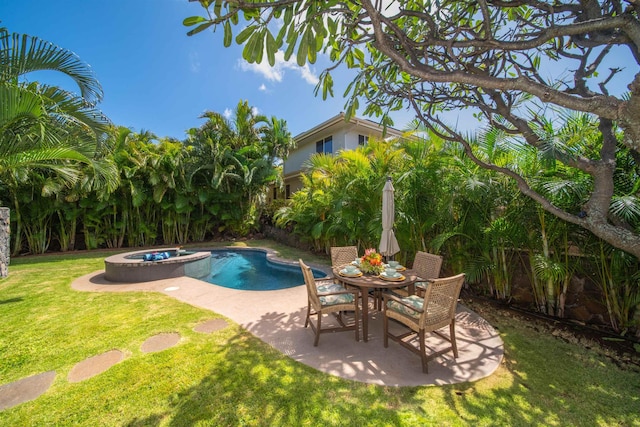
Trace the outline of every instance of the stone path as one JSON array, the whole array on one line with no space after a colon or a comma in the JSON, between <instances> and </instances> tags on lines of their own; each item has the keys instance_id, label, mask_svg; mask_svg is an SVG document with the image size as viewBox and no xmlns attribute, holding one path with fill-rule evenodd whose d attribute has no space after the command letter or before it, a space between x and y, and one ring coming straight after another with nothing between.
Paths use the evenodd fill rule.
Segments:
<instances>
[{"instance_id":1,"label":"stone path","mask_svg":"<svg viewBox=\"0 0 640 427\"><path fill-rule=\"evenodd\" d=\"M144 353L149 353L161 351L174 346L178 343L180 339L180 335L176 333L164 333L148 338L142 345L140 350Z\"/></svg>"},{"instance_id":2,"label":"stone path","mask_svg":"<svg viewBox=\"0 0 640 427\"><path fill-rule=\"evenodd\" d=\"M0 410L8 409L21 403L35 399L44 393L50 387L54 380L56 375L55 371L50 371L32 376L4 385L0 387Z\"/></svg>"},{"instance_id":3,"label":"stone path","mask_svg":"<svg viewBox=\"0 0 640 427\"><path fill-rule=\"evenodd\" d=\"M78 363L72 368L67 377L67 380L72 383L84 381L107 370L111 367L124 359L124 353L118 350L113 350L96 356L90 357Z\"/></svg>"},{"instance_id":4,"label":"stone path","mask_svg":"<svg viewBox=\"0 0 640 427\"><path fill-rule=\"evenodd\" d=\"M13 407L25 402L33 400L43 394L49 389L56 377L56 371L49 371L22 379L0 386L0 411ZM67 377L67 381L71 383L81 382L107 371L111 367L125 359L125 354L119 350L112 350L102 354L90 357L78 363L72 368ZM141 352L146 353L158 352L172 347L178 344L181 338L179 333L162 333L148 338L141 346ZM228 323L223 319L218 318L206 321L195 326L193 330L197 332L209 334L226 327Z\"/></svg>"}]
</instances>

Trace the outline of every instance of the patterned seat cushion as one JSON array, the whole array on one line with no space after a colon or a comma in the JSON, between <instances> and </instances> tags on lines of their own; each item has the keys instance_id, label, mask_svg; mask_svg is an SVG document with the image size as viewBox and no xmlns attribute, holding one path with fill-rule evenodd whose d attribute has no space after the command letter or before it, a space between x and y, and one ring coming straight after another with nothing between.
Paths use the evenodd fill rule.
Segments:
<instances>
[{"instance_id":1,"label":"patterned seat cushion","mask_svg":"<svg viewBox=\"0 0 640 427\"><path fill-rule=\"evenodd\" d=\"M429 282L416 282L415 285L416 288L420 288L421 289L426 290L428 283Z\"/></svg>"},{"instance_id":2,"label":"patterned seat cushion","mask_svg":"<svg viewBox=\"0 0 640 427\"><path fill-rule=\"evenodd\" d=\"M332 295L323 296L319 295L320 302L323 306L327 306L343 304L349 304L354 302L354 298L353 294L349 293ZM334 283L328 283L326 284L318 285L317 288L318 294L327 293L337 292L346 290L342 285Z\"/></svg>"},{"instance_id":3,"label":"patterned seat cushion","mask_svg":"<svg viewBox=\"0 0 640 427\"><path fill-rule=\"evenodd\" d=\"M387 301L387 309L406 315L413 318L418 319L421 313L417 311L407 307L394 300ZM401 298L403 302L417 309L422 310L424 303L424 299L419 297L415 295L412 295L407 297Z\"/></svg>"}]
</instances>

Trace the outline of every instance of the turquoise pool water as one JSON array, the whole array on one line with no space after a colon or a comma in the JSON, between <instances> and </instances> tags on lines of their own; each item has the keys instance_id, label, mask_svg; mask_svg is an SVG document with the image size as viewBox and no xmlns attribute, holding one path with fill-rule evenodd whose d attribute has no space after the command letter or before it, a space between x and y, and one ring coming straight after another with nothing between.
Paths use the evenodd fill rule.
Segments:
<instances>
[{"instance_id":1,"label":"turquoise pool water","mask_svg":"<svg viewBox=\"0 0 640 427\"><path fill-rule=\"evenodd\" d=\"M286 265L268 260L265 252L260 250L211 250L211 275L201 280L228 288L243 290L273 290L284 289L304 285L304 279L299 266ZM313 273L316 278L325 277L325 273L314 269Z\"/></svg>"}]
</instances>

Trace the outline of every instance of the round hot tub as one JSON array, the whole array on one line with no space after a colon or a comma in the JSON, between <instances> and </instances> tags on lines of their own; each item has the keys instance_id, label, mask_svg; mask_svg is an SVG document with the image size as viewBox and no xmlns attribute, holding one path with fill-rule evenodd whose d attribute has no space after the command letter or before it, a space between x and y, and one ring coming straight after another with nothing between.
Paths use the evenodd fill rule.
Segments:
<instances>
[{"instance_id":1,"label":"round hot tub","mask_svg":"<svg viewBox=\"0 0 640 427\"><path fill-rule=\"evenodd\" d=\"M131 252L110 256L105 259L105 278L110 281L117 282L142 282L186 276L198 279L207 277L211 270L211 252L196 252L180 250L175 248L168 249L148 250Z\"/></svg>"}]
</instances>

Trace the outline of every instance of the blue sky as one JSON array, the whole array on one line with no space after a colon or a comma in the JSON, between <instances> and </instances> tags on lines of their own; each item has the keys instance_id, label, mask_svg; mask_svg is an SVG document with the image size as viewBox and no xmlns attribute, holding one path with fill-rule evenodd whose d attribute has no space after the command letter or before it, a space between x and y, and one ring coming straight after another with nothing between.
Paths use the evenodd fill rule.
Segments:
<instances>
[{"instance_id":1,"label":"blue sky","mask_svg":"<svg viewBox=\"0 0 640 427\"><path fill-rule=\"evenodd\" d=\"M36 36L73 51L85 62L91 65L104 90L104 98L99 107L115 124L130 127L135 131L148 130L161 137L184 138L186 129L200 126L205 120L197 118L206 110L223 113L234 108L240 100L246 100L262 114L287 120L289 131L296 136L344 110L344 100L340 97L350 80L346 70L333 75L336 82L335 98L324 101L313 93L317 77L327 64L318 63L306 68L282 65L274 70L265 65L258 71L241 60L241 49L236 45L224 49L221 33L204 32L189 38L181 21L188 16L201 15L204 11L198 4L180 0L1 0L0 5L0 24L10 31ZM70 81L38 72L29 78L74 89ZM408 112L395 115L396 127L403 128L414 116Z\"/></svg>"},{"instance_id":2,"label":"blue sky","mask_svg":"<svg viewBox=\"0 0 640 427\"><path fill-rule=\"evenodd\" d=\"M206 110L222 113L234 109L240 100L246 100L262 114L286 120L291 133L296 136L344 110L343 92L352 77L345 68L334 73L336 97L325 101L313 94L317 77L328 64L318 57L318 63L304 68L279 62L277 68L272 69L266 63L259 67L242 62L240 46L223 47L221 30L215 34L207 31L188 38L182 22L184 18L205 13L198 3L178 0L0 0L0 24L10 31L36 36L73 51L85 62L91 65L104 90L104 101L98 106L115 124L130 127L135 131L148 130L161 137L184 138L186 129L200 126L205 120L197 118ZM615 58L620 64L606 63L601 72L606 73L607 67L622 66L626 71L611 84L614 96L620 94L638 70L627 51ZM479 123L468 114L449 113L447 119L464 130L475 129ZM35 73L30 79L60 85L70 90L75 87L69 82L49 73ZM413 118L413 113L402 111L393 116L396 128L403 129ZM561 74L567 71L556 68L555 72Z\"/></svg>"}]
</instances>

